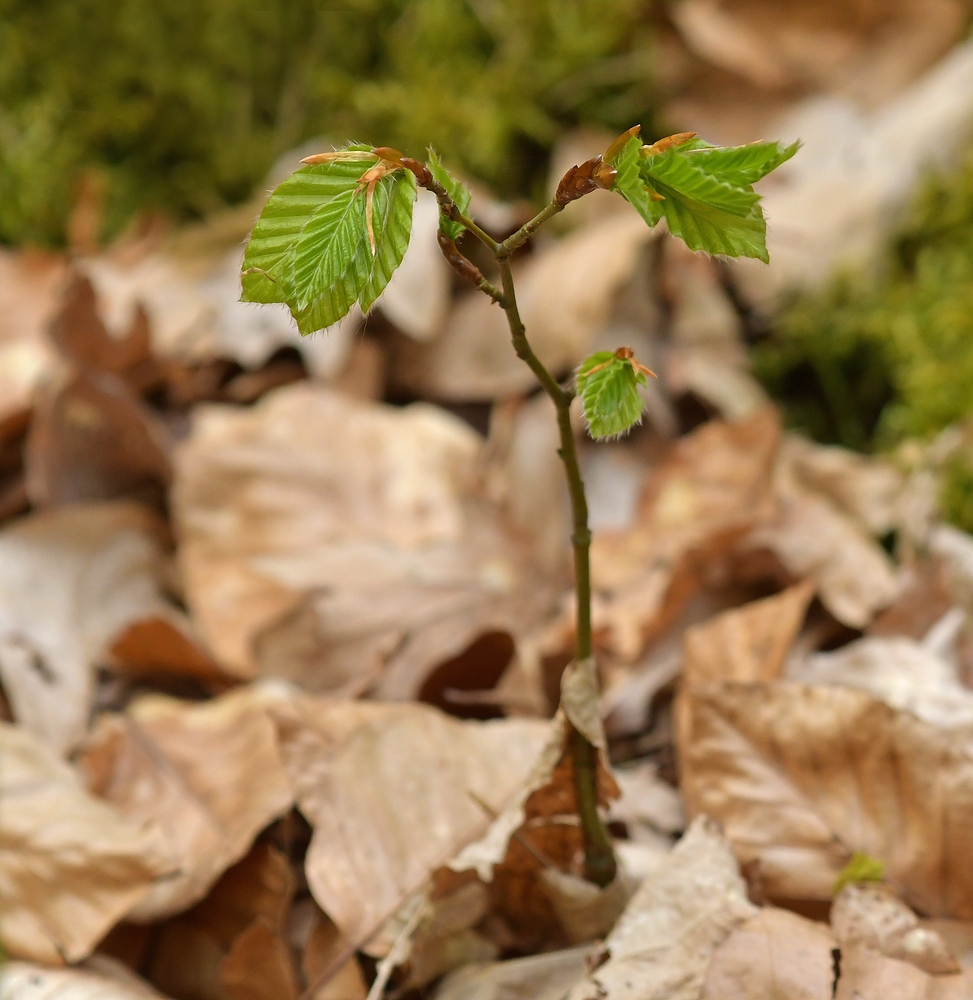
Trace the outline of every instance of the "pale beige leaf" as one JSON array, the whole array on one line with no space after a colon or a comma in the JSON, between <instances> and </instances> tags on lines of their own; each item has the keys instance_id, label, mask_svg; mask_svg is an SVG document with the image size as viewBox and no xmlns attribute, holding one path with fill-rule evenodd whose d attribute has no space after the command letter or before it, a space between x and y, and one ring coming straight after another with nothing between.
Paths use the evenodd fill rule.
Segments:
<instances>
[{"instance_id":1,"label":"pale beige leaf","mask_svg":"<svg viewBox=\"0 0 973 1000\"><path fill-rule=\"evenodd\" d=\"M174 507L187 600L202 631L220 660L242 678L259 673L282 676L318 692L355 693L384 677L383 698L415 697L433 666L460 653L479 636L491 630L514 630L535 604L548 601L526 564L524 549L509 536L492 507L478 497L477 481L482 445L474 431L457 419L425 404L400 409L351 399L304 382L275 391L250 410L214 406L197 411L196 429L178 455Z\"/></svg>"},{"instance_id":2,"label":"pale beige leaf","mask_svg":"<svg viewBox=\"0 0 973 1000\"><path fill-rule=\"evenodd\" d=\"M515 276L519 309L536 353L551 370L560 371L575 367L590 351L593 340L607 321L617 292L634 271L642 248L656 236L634 212L605 218L566 237L538 253L523 265ZM397 375L408 388L429 398L460 401L487 399L529 391L537 382L514 352L504 313L486 297L472 291L458 300L441 335L426 344L403 343L396 362Z\"/></svg>"},{"instance_id":3,"label":"pale beige leaf","mask_svg":"<svg viewBox=\"0 0 973 1000\"><path fill-rule=\"evenodd\" d=\"M866 691L894 708L909 711L931 724L947 728L973 726L973 693L960 682L956 665L930 650L927 645L904 637L867 637L830 652L812 654L805 659L788 665L787 675L789 679L811 684L837 685Z\"/></svg>"},{"instance_id":4,"label":"pale beige leaf","mask_svg":"<svg viewBox=\"0 0 973 1000\"><path fill-rule=\"evenodd\" d=\"M94 690L94 670L112 642L125 628L141 620L175 612L162 597L160 586L164 570L158 541L159 521L151 512L129 503L78 506L28 517L0 532L0 675L17 720L62 753L72 750L81 740L87 726Z\"/></svg>"},{"instance_id":5,"label":"pale beige leaf","mask_svg":"<svg viewBox=\"0 0 973 1000\"><path fill-rule=\"evenodd\" d=\"M178 912L200 900L229 866L245 855L259 831L290 808L293 800L289 780L282 763L274 726L261 693L252 688L244 688L208 702L190 704L161 696L147 696L134 703L124 715L102 716L82 759L92 790L109 801L134 822L160 826L180 861L180 876L158 885L130 914L133 919L148 921Z\"/></svg>"},{"instance_id":6,"label":"pale beige leaf","mask_svg":"<svg viewBox=\"0 0 973 1000\"><path fill-rule=\"evenodd\" d=\"M568 993L570 1000L645 1000L650 997L671 1000L697 1000L712 953L741 922L752 916L756 909L747 900L745 887L728 844L714 823L702 818L696 820L670 855L639 888L603 946L607 960Z\"/></svg>"},{"instance_id":7,"label":"pale beige leaf","mask_svg":"<svg viewBox=\"0 0 973 1000\"><path fill-rule=\"evenodd\" d=\"M567 992L585 973L586 960L593 949L584 947L488 964L474 964L458 970L447 977L435 994L435 1000L561 1000Z\"/></svg>"},{"instance_id":8,"label":"pale beige leaf","mask_svg":"<svg viewBox=\"0 0 973 1000\"><path fill-rule=\"evenodd\" d=\"M734 930L715 952L706 974L701 1000L829 1000L834 981L833 949L836 943L827 927L784 910L767 908Z\"/></svg>"},{"instance_id":9,"label":"pale beige leaf","mask_svg":"<svg viewBox=\"0 0 973 1000\"><path fill-rule=\"evenodd\" d=\"M67 969L53 969L18 961L0 964L0 1000L164 1000L161 994L133 974L123 975L107 975L104 971L73 968Z\"/></svg>"},{"instance_id":10,"label":"pale beige leaf","mask_svg":"<svg viewBox=\"0 0 973 1000\"><path fill-rule=\"evenodd\" d=\"M835 878L854 850L884 861L890 883L908 904L931 916L973 917L973 873L965 861L971 849L970 825L958 819L973 810L973 794L968 777L973 769L973 726L942 728L892 708L861 691L778 682L774 684L713 683L689 691L689 728L681 749L682 788L690 813L707 813L722 822L739 860L755 868L767 894L773 898L829 899Z\"/></svg>"},{"instance_id":11,"label":"pale beige leaf","mask_svg":"<svg viewBox=\"0 0 973 1000\"><path fill-rule=\"evenodd\" d=\"M84 958L111 927L152 891L153 884L162 876L174 873L177 863L157 830L127 822L120 812L86 792L74 771L23 728L0 723L0 897L3 901L0 941L8 954L56 965Z\"/></svg>"},{"instance_id":12,"label":"pale beige leaf","mask_svg":"<svg viewBox=\"0 0 973 1000\"><path fill-rule=\"evenodd\" d=\"M921 926L915 914L886 887L878 884L852 884L845 886L832 905L830 920L835 937L843 949L858 946L871 949L888 957L908 962L931 974L955 973L960 971L959 964L940 935L935 930Z\"/></svg>"},{"instance_id":13,"label":"pale beige leaf","mask_svg":"<svg viewBox=\"0 0 973 1000\"><path fill-rule=\"evenodd\" d=\"M841 974L838 980L835 1000L966 1000L973 990L973 978L969 974L931 975L909 963L881 955L866 948L853 947L841 953Z\"/></svg>"},{"instance_id":14,"label":"pale beige leaf","mask_svg":"<svg viewBox=\"0 0 973 1000\"><path fill-rule=\"evenodd\" d=\"M276 709L284 758L300 809L315 828L306 863L307 879L317 902L351 941L363 942L394 914L404 900L421 888L432 871L447 864L464 846L482 834L491 819L523 785L549 735L549 724L531 720L498 720L484 723L462 722L426 706L328 701L308 697L281 704Z\"/></svg>"}]
</instances>

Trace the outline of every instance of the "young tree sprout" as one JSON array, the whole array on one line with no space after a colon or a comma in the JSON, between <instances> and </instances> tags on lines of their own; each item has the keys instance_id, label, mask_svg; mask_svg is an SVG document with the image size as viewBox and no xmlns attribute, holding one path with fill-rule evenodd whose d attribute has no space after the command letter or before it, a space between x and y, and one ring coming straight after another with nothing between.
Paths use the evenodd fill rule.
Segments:
<instances>
[{"instance_id":1,"label":"young tree sprout","mask_svg":"<svg viewBox=\"0 0 973 1000\"><path fill-rule=\"evenodd\" d=\"M636 125L613 142L604 153L569 169L562 179L550 204L506 240L496 241L469 217L470 192L441 165L433 151L424 164L391 148L352 144L340 150L307 157L300 168L274 191L256 223L247 246L242 275L244 301L287 304L303 335L327 328L342 318L356 303L366 312L385 288L408 247L417 185L434 192L440 207L439 244L450 266L504 309L516 354L528 365L556 407L562 457L571 500L577 609L575 663L593 663L588 513L569 411L574 395L580 396L587 428L594 439L619 437L640 421L643 408L639 387L655 374L638 361L629 347L595 353L581 364L572 383L561 384L534 354L518 309L509 259L544 223L571 202L597 189L612 190L630 202L651 228L664 219L670 232L695 251L767 261L765 220L753 184L795 154L797 147L764 141L736 147L715 147L686 131L644 146ZM614 880L616 865L611 842L598 811L597 749L572 725L569 740L585 854L585 876L602 887ZM482 243L497 261L499 287L486 278L456 243L467 233Z\"/></svg>"}]
</instances>

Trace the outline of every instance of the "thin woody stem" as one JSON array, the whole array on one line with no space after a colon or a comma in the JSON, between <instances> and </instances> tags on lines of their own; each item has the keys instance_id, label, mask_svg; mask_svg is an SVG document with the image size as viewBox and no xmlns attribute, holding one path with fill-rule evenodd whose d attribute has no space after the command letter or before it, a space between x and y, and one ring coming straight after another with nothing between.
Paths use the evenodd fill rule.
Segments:
<instances>
[{"instance_id":1,"label":"thin woody stem","mask_svg":"<svg viewBox=\"0 0 973 1000\"><path fill-rule=\"evenodd\" d=\"M444 187L436 181L422 164L406 159L404 163L416 176L418 183L435 194L444 217L461 224L486 246L497 260L501 278L501 289L497 289L483 278L458 251L452 241L440 240L441 248L453 267L497 302L505 311L515 352L528 365L555 406L560 438L559 454L564 465L571 502L573 522L572 542L574 555L577 616L575 657L578 662L587 659L593 654L591 611L590 544L587 503L570 418L570 407L574 393L562 387L533 351L518 309L509 258L512 252L524 244L544 222L563 209L564 205L555 200L501 244L496 241L459 210ZM601 888L612 882L616 874L616 861L611 841L598 810L598 751L582 733L571 726L570 741L579 819L584 841L585 876Z\"/></svg>"},{"instance_id":2,"label":"thin woody stem","mask_svg":"<svg viewBox=\"0 0 973 1000\"><path fill-rule=\"evenodd\" d=\"M529 343L517 304L509 260L498 255L505 309L515 351L534 373L556 408L560 442L559 454L564 465L570 494L573 520L572 542L574 554L577 613L575 658L579 661L589 658L593 652L591 616L590 551L591 534L588 525L588 510L570 417L570 405L574 394L563 389L535 354ZM579 818L584 839L586 877L602 888L614 879L616 872L615 856L610 839L599 814L597 779L598 757L597 750L580 731L572 727L570 737Z\"/></svg>"},{"instance_id":3,"label":"thin woody stem","mask_svg":"<svg viewBox=\"0 0 973 1000\"><path fill-rule=\"evenodd\" d=\"M565 206L552 202L533 218L501 243L495 252L499 260L508 257L512 252L525 244L541 226L552 217L562 211Z\"/></svg>"}]
</instances>

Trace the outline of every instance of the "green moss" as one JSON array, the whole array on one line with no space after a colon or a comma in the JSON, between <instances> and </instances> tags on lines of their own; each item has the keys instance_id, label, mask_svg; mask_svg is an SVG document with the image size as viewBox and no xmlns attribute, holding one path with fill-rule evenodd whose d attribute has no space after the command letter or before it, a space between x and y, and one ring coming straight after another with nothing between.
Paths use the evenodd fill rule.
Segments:
<instances>
[{"instance_id":1,"label":"green moss","mask_svg":"<svg viewBox=\"0 0 973 1000\"><path fill-rule=\"evenodd\" d=\"M784 311L768 340L754 351L755 368L770 392L782 402L791 424L818 439L860 449L886 448L909 436L927 437L973 411L973 153L971 149L962 167L952 175L929 181L918 199L908 223L890 248L884 277L877 282L860 276L844 277L823 295L801 298Z\"/></svg>"},{"instance_id":2,"label":"green moss","mask_svg":"<svg viewBox=\"0 0 973 1000\"><path fill-rule=\"evenodd\" d=\"M642 116L649 104L649 0L531 0L353 0L324 4L317 0L160 0L0 0L0 242L59 243L84 170L95 168L107 190L106 232L116 231L138 208L161 207L181 217L199 216L214 206L244 200L280 153L309 137L354 138L396 146L420 156L431 142L451 164L506 190L528 190L561 126L589 122L621 127Z\"/></svg>"},{"instance_id":3,"label":"green moss","mask_svg":"<svg viewBox=\"0 0 973 1000\"><path fill-rule=\"evenodd\" d=\"M949 460L941 471L940 480L940 510L944 518L950 523L968 532L973 533L973 466L968 455L956 454Z\"/></svg>"}]
</instances>

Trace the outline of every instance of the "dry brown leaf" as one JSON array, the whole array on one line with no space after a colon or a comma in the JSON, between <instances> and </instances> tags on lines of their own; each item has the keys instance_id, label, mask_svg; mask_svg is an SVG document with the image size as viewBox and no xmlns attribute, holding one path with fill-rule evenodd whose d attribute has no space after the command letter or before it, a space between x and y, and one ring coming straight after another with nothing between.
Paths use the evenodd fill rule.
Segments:
<instances>
[{"instance_id":1,"label":"dry brown leaf","mask_svg":"<svg viewBox=\"0 0 973 1000\"><path fill-rule=\"evenodd\" d=\"M908 962L932 975L960 972L959 964L940 935L935 930L921 926L915 914L889 890L881 884L852 884L846 885L831 906L830 921L836 939L842 949L857 947L868 948L888 957Z\"/></svg>"},{"instance_id":2,"label":"dry brown leaf","mask_svg":"<svg viewBox=\"0 0 973 1000\"><path fill-rule=\"evenodd\" d=\"M608 321L616 294L635 269L641 249L657 235L633 212L603 219L567 236L528 259L516 275L518 306L536 354L550 370L563 371L573 368L588 354L595 337ZM425 344L402 342L395 363L395 376L409 389L428 398L457 401L488 399L530 391L536 380L513 350L504 313L488 298L472 291L458 300L441 335Z\"/></svg>"},{"instance_id":3,"label":"dry brown leaf","mask_svg":"<svg viewBox=\"0 0 973 1000\"><path fill-rule=\"evenodd\" d=\"M156 515L129 502L74 506L36 514L15 523L0 533L0 676L17 720L62 753L74 749L83 737L88 724L94 692L94 667L105 662L113 643L133 637L132 629L148 628L177 642L184 657L194 651L201 666L209 658L193 643L190 625L163 596L165 569L158 538L164 529ZM154 652L157 666L165 657L163 649Z\"/></svg>"},{"instance_id":4,"label":"dry brown leaf","mask_svg":"<svg viewBox=\"0 0 973 1000\"><path fill-rule=\"evenodd\" d=\"M798 481L830 499L846 514L853 518L862 529L875 536L885 535L896 526L898 518L897 504L904 485L904 476L893 465L873 456L867 456L836 446L822 446L805 438L788 434L783 439L782 450Z\"/></svg>"},{"instance_id":5,"label":"dry brown leaf","mask_svg":"<svg viewBox=\"0 0 973 1000\"><path fill-rule=\"evenodd\" d=\"M696 820L670 855L636 893L604 945L606 960L570 991L568 1000L634 1000L649 997L665 997L669 1000L694 1000L698 998L711 956L736 926L754 914L755 908L747 900L745 889L729 847L714 823L702 818Z\"/></svg>"},{"instance_id":6,"label":"dry brown leaf","mask_svg":"<svg viewBox=\"0 0 973 1000\"><path fill-rule=\"evenodd\" d=\"M315 906L313 922L303 948L301 966L305 981L310 987L326 975L339 956L351 952L351 947L331 920ZM328 980L313 993L313 1000L365 1000L368 990L357 958L352 954Z\"/></svg>"},{"instance_id":7,"label":"dry brown leaf","mask_svg":"<svg viewBox=\"0 0 973 1000\"><path fill-rule=\"evenodd\" d=\"M0 893L3 902L0 940L7 954L55 965L85 958L114 923L152 891L154 881L173 873L177 863L158 831L129 823L117 810L86 793L75 772L23 728L3 723L0 727Z\"/></svg>"},{"instance_id":8,"label":"dry brown leaf","mask_svg":"<svg viewBox=\"0 0 973 1000\"><path fill-rule=\"evenodd\" d=\"M491 811L498 814L525 781L549 734L549 724L532 720L499 720L482 723L459 721L426 706L331 701L307 697L279 704L276 709L284 758L299 807L315 829L306 863L308 881L316 900L351 942L361 943L374 934L407 898L422 888L431 873L445 864L488 826Z\"/></svg>"},{"instance_id":9,"label":"dry brown leaf","mask_svg":"<svg viewBox=\"0 0 973 1000\"><path fill-rule=\"evenodd\" d=\"M473 964L457 970L445 979L435 994L435 1000L562 1000L565 994L585 973L586 961L592 950L588 947L553 952L508 961L485 964Z\"/></svg>"},{"instance_id":10,"label":"dry brown leaf","mask_svg":"<svg viewBox=\"0 0 973 1000\"><path fill-rule=\"evenodd\" d=\"M838 980L835 1000L943 1000L966 1000L973 990L973 978L969 974L943 975L932 976L909 963L884 956L865 948L842 949L841 960L841 974Z\"/></svg>"},{"instance_id":11,"label":"dry brown leaf","mask_svg":"<svg viewBox=\"0 0 973 1000\"><path fill-rule=\"evenodd\" d=\"M148 977L164 993L190 1000L227 1000L221 981L221 967L238 940L257 922L262 922L281 934L286 924L294 889L294 879L288 859L265 840L257 842L245 858L227 871L202 901L190 910L151 928L151 947L138 966L147 966Z\"/></svg>"},{"instance_id":12,"label":"dry brown leaf","mask_svg":"<svg viewBox=\"0 0 973 1000\"><path fill-rule=\"evenodd\" d=\"M890 604L899 593L901 585L894 566L884 550L830 500L826 496L803 485L799 479L800 472L790 449L782 449L775 471L774 488L777 510L773 517L758 525L740 545L740 553L770 552L794 578L814 577L820 599L835 618L852 628L864 628L880 610Z\"/></svg>"},{"instance_id":13,"label":"dry brown leaf","mask_svg":"<svg viewBox=\"0 0 973 1000\"><path fill-rule=\"evenodd\" d=\"M162 425L119 376L108 373L82 371L77 374L66 372L44 385L38 395L35 412L25 447L26 488L33 505L43 507L128 496L156 503L163 501L171 475L168 437Z\"/></svg>"},{"instance_id":14,"label":"dry brown leaf","mask_svg":"<svg viewBox=\"0 0 973 1000\"><path fill-rule=\"evenodd\" d=\"M801 627L814 591L813 582L803 582L777 595L747 604L740 608L724 612L705 623L689 629L685 636L684 683L689 686L716 680L749 681L771 681L779 678L788 652Z\"/></svg>"},{"instance_id":15,"label":"dry brown leaf","mask_svg":"<svg viewBox=\"0 0 973 1000\"><path fill-rule=\"evenodd\" d=\"M816 923L784 910L766 908L734 930L716 950L708 969L700 1000L827 1000L831 997L834 980L834 960L831 954L836 942L826 925Z\"/></svg>"},{"instance_id":16,"label":"dry brown leaf","mask_svg":"<svg viewBox=\"0 0 973 1000\"><path fill-rule=\"evenodd\" d=\"M890 883L908 904L926 914L967 919L973 915L973 875L965 861L969 851L970 826L961 819L973 808L973 795L968 777L973 767L973 729L968 725L945 729L894 709L863 692L833 687L811 687L789 682L742 684L724 682L700 686L688 693L688 727L681 751L682 787L689 814L705 813L722 822L739 861L755 871L770 898L830 899L834 881L854 850L884 861Z\"/></svg>"},{"instance_id":17,"label":"dry brown leaf","mask_svg":"<svg viewBox=\"0 0 973 1000\"><path fill-rule=\"evenodd\" d=\"M525 564L525 550L506 531L493 508L478 497L477 480L482 444L469 426L435 408L422 404L400 409L354 400L304 382L275 391L250 410L210 407L198 411L196 429L179 454L174 506L188 603L219 660L239 676L282 675L315 691L354 693L374 683L386 672L380 694L386 698L416 697L433 667L459 654L483 634L499 630L514 634L551 600Z\"/></svg>"},{"instance_id":18,"label":"dry brown leaf","mask_svg":"<svg viewBox=\"0 0 973 1000\"><path fill-rule=\"evenodd\" d=\"M129 915L144 922L176 913L199 901L228 867L246 854L258 832L291 807L293 801L290 785L280 757L275 728L265 708L273 698L249 687L203 703L188 703L161 696L147 696L135 702L124 715L102 715L81 760L93 791L112 803L133 822L160 826L180 861L180 876L156 887Z\"/></svg>"},{"instance_id":19,"label":"dry brown leaf","mask_svg":"<svg viewBox=\"0 0 973 1000\"><path fill-rule=\"evenodd\" d=\"M633 659L691 593L700 587L702 574L770 509L770 476L779 437L777 414L767 409L740 423L710 422L680 442L664 465L648 478L636 526L625 532L596 532L592 548L592 579L595 595L593 610L595 625L609 649L624 659Z\"/></svg>"},{"instance_id":20,"label":"dry brown leaf","mask_svg":"<svg viewBox=\"0 0 973 1000\"><path fill-rule=\"evenodd\" d=\"M24 962L13 961L0 964L0 1000L164 1000L162 995L132 973L124 973L113 968L109 971L102 965L91 968L50 969Z\"/></svg>"},{"instance_id":21,"label":"dry brown leaf","mask_svg":"<svg viewBox=\"0 0 973 1000\"><path fill-rule=\"evenodd\" d=\"M291 955L277 928L265 918L259 918L236 938L220 969L220 981L225 994L232 1000L297 1000L298 990Z\"/></svg>"}]
</instances>

